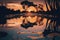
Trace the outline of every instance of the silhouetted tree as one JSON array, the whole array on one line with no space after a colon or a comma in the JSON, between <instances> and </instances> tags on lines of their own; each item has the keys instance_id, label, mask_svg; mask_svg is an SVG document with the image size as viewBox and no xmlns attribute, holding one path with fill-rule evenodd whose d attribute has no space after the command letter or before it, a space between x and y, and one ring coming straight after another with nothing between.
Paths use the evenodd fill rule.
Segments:
<instances>
[{"instance_id":1,"label":"silhouetted tree","mask_svg":"<svg viewBox=\"0 0 60 40\"><path fill-rule=\"evenodd\" d=\"M15 10L11 10L7 8L4 6L0 6L0 24L5 24L7 20L7 17L5 16L12 14L16 15L14 14L20 14L21 13L20 10L14 11ZM14 18L17 17L19 16L15 16ZM12 19L13 17L14 16L11 17ZM7 16L9 17L11 16Z\"/></svg>"},{"instance_id":2,"label":"silhouetted tree","mask_svg":"<svg viewBox=\"0 0 60 40\"><path fill-rule=\"evenodd\" d=\"M54 17L50 18L51 20L50 24L52 24L54 21L54 24L53 25L55 24L56 21L56 25L54 27L54 32L57 32L58 28L59 24L60 25L59 21L60 23L60 17L59 19L60 15L60 11L59 13L60 9L60 5L59 4L60 0L44 0L46 1L44 2L48 1L47 2L50 7L51 11L47 11L49 15L52 15ZM44 32L45 34L50 33L48 32L52 30L51 29L49 30L50 25L49 27L48 25L48 30L45 30ZM46 6L48 9L47 5ZM48 23L47 22L47 24L48 24ZM52 26L52 27L53 27L53 26Z\"/></svg>"},{"instance_id":3,"label":"silhouetted tree","mask_svg":"<svg viewBox=\"0 0 60 40\"><path fill-rule=\"evenodd\" d=\"M6 7L2 6L0 6L0 24L5 24L6 22L6 18L4 17L8 14L7 11Z\"/></svg>"},{"instance_id":4,"label":"silhouetted tree","mask_svg":"<svg viewBox=\"0 0 60 40\"><path fill-rule=\"evenodd\" d=\"M38 6L34 4L34 3L27 0L24 1L20 3L24 6L23 7L25 10L26 11L25 7L27 4L28 7L32 6L36 7L34 6Z\"/></svg>"}]
</instances>

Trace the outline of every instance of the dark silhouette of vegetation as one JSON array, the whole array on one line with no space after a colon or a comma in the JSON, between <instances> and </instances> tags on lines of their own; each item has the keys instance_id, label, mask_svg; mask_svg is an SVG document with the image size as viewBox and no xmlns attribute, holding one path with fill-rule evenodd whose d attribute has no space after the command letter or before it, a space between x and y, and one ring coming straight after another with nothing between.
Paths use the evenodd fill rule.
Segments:
<instances>
[{"instance_id":1,"label":"dark silhouette of vegetation","mask_svg":"<svg viewBox=\"0 0 60 40\"><path fill-rule=\"evenodd\" d=\"M24 1L20 3L24 6L23 7L25 10L26 11L25 7L27 4L28 7L32 6L36 7L34 6L38 6L34 4L34 3L27 0Z\"/></svg>"},{"instance_id":2,"label":"dark silhouette of vegetation","mask_svg":"<svg viewBox=\"0 0 60 40\"><path fill-rule=\"evenodd\" d=\"M0 6L0 24L5 24L7 19L6 16L12 14L20 14L20 10L14 11L15 10L11 10L7 8L4 6Z\"/></svg>"},{"instance_id":3,"label":"dark silhouette of vegetation","mask_svg":"<svg viewBox=\"0 0 60 40\"><path fill-rule=\"evenodd\" d=\"M20 3L23 5L34 6L38 6L36 5L32 2L30 2L26 0Z\"/></svg>"},{"instance_id":4,"label":"dark silhouette of vegetation","mask_svg":"<svg viewBox=\"0 0 60 40\"><path fill-rule=\"evenodd\" d=\"M36 23L32 23L28 21L28 23L24 23L25 21L25 19L21 25L23 28L27 28L32 27L35 25L38 25Z\"/></svg>"},{"instance_id":5,"label":"dark silhouette of vegetation","mask_svg":"<svg viewBox=\"0 0 60 40\"><path fill-rule=\"evenodd\" d=\"M48 26L48 28L47 29L45 29L45 31L43 33L44 35L45 36L48 35L49 33L51 33L51 32L57 32L60 33L58 32L58 28L60 26L60 18L59 17L60 17L60 12L59 11L60 11L60 5L59 4L60 3L60 0L45 0L46 6L47 7L47 12L46 13L53 16L53 18L50 18L48 17L48 20L47 20L46 26L48 24L49 19L51 19L51 21L50 24L55 25L55 26ZM48 10L48 7L47 4L50 6L51 11ZM54 30L51 29L54 27ZM56 22L56 25L55 22ZM54 22L54 23L53 22ZM53 24L52 23L53 23ZM51 28L50 27L51 27ZM51 30L52 30L52 31Z\"/></svg>"},{"instance_id":6,"label":"dark silhouette of vegetation","mask_svg":"<svg viewBox=\"0 0 60 40\"><path fill-rule=\"evenodd\" d=\"M5 15L7 14L8 11L7 11L6 7L3 6L0 6L0 24L5 24L6 23L6 18L5 18ZM7 11L7 12L6 11Z\"/></svg>"}]
</instances>

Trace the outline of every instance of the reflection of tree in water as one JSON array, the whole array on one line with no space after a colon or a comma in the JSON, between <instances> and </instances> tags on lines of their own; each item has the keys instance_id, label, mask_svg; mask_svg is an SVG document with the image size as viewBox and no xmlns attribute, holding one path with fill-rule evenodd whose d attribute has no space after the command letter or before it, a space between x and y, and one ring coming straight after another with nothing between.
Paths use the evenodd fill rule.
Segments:
<instances>
[{"instance_id":1,"label":"reflection of tree in water","mask_svg":"<svg viewBox=\"0 0 60 40\"><path fill-rule=\"evenodd\" d=\"M36 22L32 23L25 18L23 21L24 22L20 25L25 28L34 27L32 26L36 25L38 24Z\"/></svg>"}]
</instances>

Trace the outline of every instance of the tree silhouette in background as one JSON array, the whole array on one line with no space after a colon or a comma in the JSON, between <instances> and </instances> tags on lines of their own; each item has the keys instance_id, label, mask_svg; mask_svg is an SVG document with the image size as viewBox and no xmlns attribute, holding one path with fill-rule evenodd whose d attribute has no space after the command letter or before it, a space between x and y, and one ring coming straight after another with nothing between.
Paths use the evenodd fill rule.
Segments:
<instances>
[{"instance_id":1,"label":"tree silhouette in background","mask_svg":"<svg viewBox=\"0 0 60 40\"><path fill-rule=\"evenodd\" d=\"M4 6L0 6L0 24L6 24L7 19L6 16L12 14L20 14L20 10L14 11L15 10L11 10L7 8Z\"/></svg>"},{"instance_id":2,"label":"tree silhouette in background","mask_svg":"<svg viewBox=\"0 0 60 40\"><path fill-rule=\"evenodd\" d=\"M28 7L32 6L36 7L34 6L38 6L34 4L34 3L27 0L23 1L20 3L24 6L23 7L25 10L26 11L25 7L27 4Z\"/></svg>"},{"instance_id":3,"label":"tree silhouette in background","mask_svg":"<svg viewBox=\"0 0 60 40\"><path fill-rule=\"evenodd\" d=\"M46 13L50 15L53 15L54 18L50 18L51 19L50 25L52 24L53 26L48 26L48 28L47 29L45 29L45 31L43 32L46 37L47 34L51 33L50 31L52 30L53 27L54 27L54 29L53 32L58 32L58 28L60 26L60 18L59 18L60 17L60 12L59 11L60 11L60 5L59 4L60 3L60 0L45 0L47 11ZM48 4L49 5L51 10L49 11L49 9L48 9ZM49 21L49 16L47 21L46 26L48 24L48 21ZM57 23L55 24L55 23ZM56 25L54 26L54 25ZM53 23L53 24L52 23ZM50 29L51 28L51 29Z\"/></svg>"}]
</instances>

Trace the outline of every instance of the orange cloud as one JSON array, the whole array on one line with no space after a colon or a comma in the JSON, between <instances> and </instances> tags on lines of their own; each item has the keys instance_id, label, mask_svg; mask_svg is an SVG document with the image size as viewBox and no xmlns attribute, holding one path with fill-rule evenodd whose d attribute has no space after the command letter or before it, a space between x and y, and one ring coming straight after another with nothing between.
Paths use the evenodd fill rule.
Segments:
<instances>
[{"instance_id":1,"label":"orange cloud","mask_svg":"<svg viewBox=\"0 0 60 40\"><path fill-rule=\"evenodd\" d=\"M21 4L15 3L8 3L7 6L7 8L12 9L16 10L14 11L18 10L23 11L24 10Z\"/></svg>"}]
</instances>

